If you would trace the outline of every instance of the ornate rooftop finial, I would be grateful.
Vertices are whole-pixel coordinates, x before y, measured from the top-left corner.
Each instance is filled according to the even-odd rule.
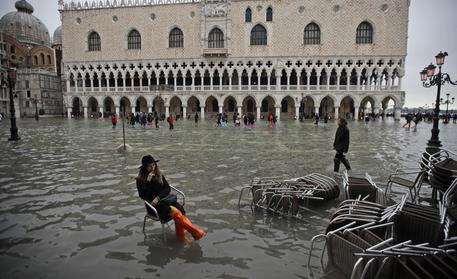
[[[34,9],[32,5],[30,4],[25,0],[20,0],[15,3],[16,10],[24,12],[31,14],[33,13]]]

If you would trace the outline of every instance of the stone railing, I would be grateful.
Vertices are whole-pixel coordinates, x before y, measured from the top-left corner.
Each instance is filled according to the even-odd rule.
[[[289,92],[304,91],[327,91],[331,92],[350,91],[386,91],[384,90],[397,91],[401,90],[399,86],[373,85],[352,85],[348,86],[340,84],[339,89],[336,85],[332,85],[327,88],[327,85],[309,85],[309,89],[307,85],[289,85],[289,89],[286,85],[281,85],[279,89],[277,89],[276,85],[271,85],[269,90],[267,85],[261,85],[260,88],[256,85],[251,85],[250,90],[248,85],[232,85],[231,90],[229,85],[212,85],[212,89],[210,85],[194,85],[193,88],[189,85],[184,86],[162,85],[151,85],[150,87],[146,86],[133,86],[135,87],[127,86],[125,88],[121,86],[115,87],[93,87],[93,89],[89,87],[84,88],[82,87],[74,88],[76,87],[70,87],[70,92],[165,92],[181,92],[204,91],[234,91],[232,92],[239,91],[285,91]]]
[[[106,8],[129,7],[143,6],[164,5],[177,4],[196,3],[200,3],[202,0],[59,0],[58,4],[58,8],[60,11],[69,10],[99,9]]]

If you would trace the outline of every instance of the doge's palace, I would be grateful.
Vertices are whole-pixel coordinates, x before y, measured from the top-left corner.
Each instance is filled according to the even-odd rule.
[[[184,117],[198,113],[202,119],[221,112],[245,114],[252,113],[258,118],[271,112],[281,119],[310,118],[317,113],[321,116],[359,118],[365,113],[384,114],[389,103],[394,105],[396,119],[400,118],[400,110],[404,103],[405,93],[400,89],[404,74],[407,45],[409,0],[263,0],[136,0],[58,1],[62,20],[62,40],[65,86],[64,101],[68,116],[75,114],[89,116],[126,112],[156,112],[161,115],[174,115]]]

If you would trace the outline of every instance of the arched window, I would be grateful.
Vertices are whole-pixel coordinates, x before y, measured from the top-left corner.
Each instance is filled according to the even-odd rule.
[[[253,45],[267,45],[267,33],[266,29],[262,25],[258,24],[251,30],[250,40],[250,44]]]
[[[373,28],[371,24],[365,21],[364,21],[357,27],[356,34],[356,43],[359,44],[372,44],[373,42]]]
[[[320,29],[318,25],[314,23],[310,23],[305,27],[304,32],[304,44],[307,45],[320,44]]]
[[[37,65],[38,63],[38,57],[36,56],[34,56],[34,64]]]
[[[47,60],[48,64],[51,64],[51,56],[49,55],[47,55]]]
[[[247,8],[245,12],[245,22],[251,22],[252,20],[252,12],[250,8]]]
[[[211,30],[208,36],[208,47],[211,48],[224,48],[224,35],[222,31],[218,28],[215,28]]]
[[[44,65],[45,63],[45,56],[42,52],[40,55],[40,59],[41,65]]]
[[[88,51],[100,51],[101,49],[101,43],[99,34],[96,32],[91,32],[88,38]]]
[[[183,33],[180,29],[176,27],[171,30],[169,36],[169,48],[183,48],[183,42],[184,38],[183,37]]]
[[[128,35],[128,49],[141,49],[141,37],[140,33],[137,30],[133,29],[135,30],[131,30]]]
[[[268,21],[272,21],[273,19],[273,11],[271,7],[268,7],[266,11],[266,19],[267,23]]]

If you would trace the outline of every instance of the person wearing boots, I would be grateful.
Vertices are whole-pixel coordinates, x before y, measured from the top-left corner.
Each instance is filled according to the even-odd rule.
[[[185,216],[184,208],[176,201],[170,201],[169,196],[171,189],[164,175],[160,171],[157,164],[160,160],[155,160],[151,155],[147,155],[142,158],[142,162],[136,182],[138,193],[142,199],[151,203],[157,211],[160,219],[167,221],[173,219],[175,223],[176,236],[181,240],[186,240],[184,230],[187,230],[195,240],[202,238],[206,233],[194,224],[187,218]],[[146,207],[149,214],[154,215],[154,213],[150,208]]]
[[[340,118],[339,120],[334,142],[333,146],[336,151],[336,154],[334,160],[334,172],[338,172],[341,161],[343,163],[347,170],[351,170],[350,165],[344,154],[348,152],[350,137],[349,129],[347,127],[347,122],[345,118]]]

